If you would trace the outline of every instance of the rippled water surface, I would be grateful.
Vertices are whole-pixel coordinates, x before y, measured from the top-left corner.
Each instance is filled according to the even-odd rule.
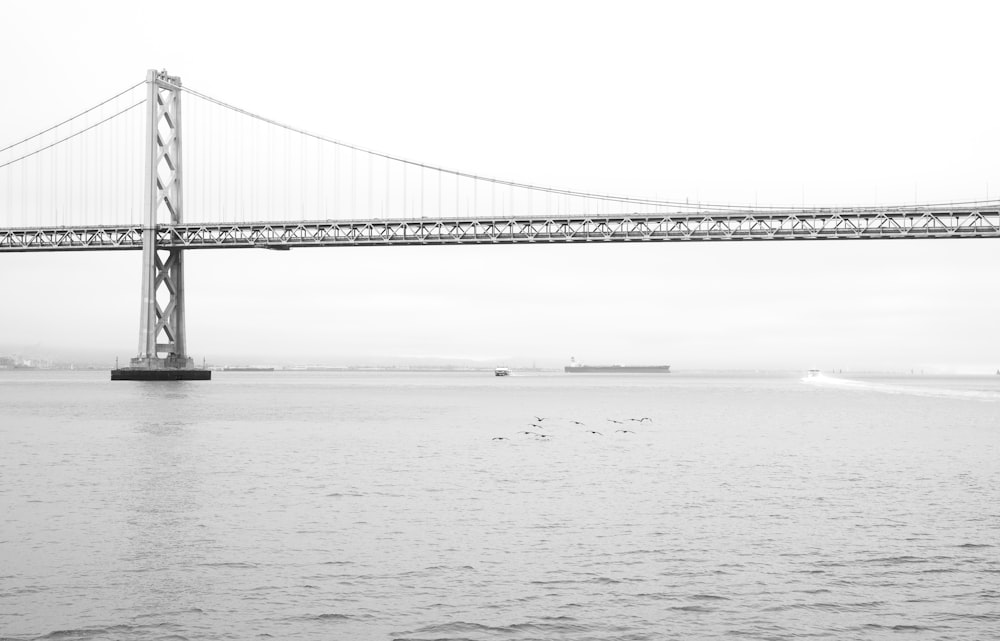
[[[643,640],[729,638],[1000,639],[1000,378],[801,380],[795,377],[531,375],[360,373],[216,373],[212,383],[110,383],[107,373],[0,372],[0,637],[15,639],[505,639]]]

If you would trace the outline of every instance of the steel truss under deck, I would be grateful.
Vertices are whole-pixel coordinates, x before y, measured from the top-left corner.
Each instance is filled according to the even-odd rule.
[[[235,248],[283,248],[332,246],[487,244],[655,241],[873,239],[962,238],[1000,237],[1000,208],[930,208],[926,209],[833,209],[790,211],[779,213],[752,211],[634,215],[443,219],[304,221],[257,223],[161,224],[156,227],[155,244],[160,250]],[[37,229],[0,229],[0,251],[115,250],[137,250],[143,247],[143,226],[87,226]]]

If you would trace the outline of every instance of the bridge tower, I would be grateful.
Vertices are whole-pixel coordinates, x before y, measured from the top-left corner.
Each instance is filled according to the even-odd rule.
[[[142,268],[142,290],[138,355],[131,359],[129,367],[112,370],[112,380],[209,380],[211,371],[195,368],[186,350],[183,251],[179,249],[160,250],[157,246],[157,230],[160,223],[180,224],[183,219],[183,201],[181,83],[180,78],[167,75],[166,71],[148,70],[147,75],[147,118],[144,187],[144,214]]]

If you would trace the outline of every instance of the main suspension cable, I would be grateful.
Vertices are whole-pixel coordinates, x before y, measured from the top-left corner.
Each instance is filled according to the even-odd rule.
[[[144,99],[130,106],[123,109],[112,115],[81,130],[52,143],[16,158],[0,165],[0,169],[8,166],[35,155],[78,136],[98,126],[116,118],[133,109],[146,103]]]
[[[178,88],[211,103],[282,129],[344,148],[407,165],[449,174],[454,176],[506,186],[567,196],[635,204],[684,207],[693,208],[699,206],[687,203],[593,193],[549,187],[478,175],[402,158],[333,139],[265,117],[212,97],[186,86]],[[719,206],[713,205],[712,208],[735,209],[739,207],[725,205]]]
[[[0,153],[6,151],[47,133],[80,117],[110,102],[131,91],[145,83],[145,79],[94,106],[67,119],[49,128],[0,149]]]
[[[847,212],[868,207],[844,206],[805,207],[786,205],[741,205],[706,203],[695,203],[592,193],[537,185],[473,174],[398,157],[329,138],[255,113],[225,102],[186,86],[182,87],[170,85],[204,100],[235,112],[279,128],[344,148],[392,161],[477,181],[557,195],[612,202],[659,207],[672,207],[680,209],[693,209],[699,212],[725,211],[740,211],[766,213],[773,212],[777,214],[815,210],[821,211],[838,210]],[[880,210],[918,211],[923,208],[940,207],[953,207],[957,205],[1000,206],[1000,200],[977,200],[909,204],[891,204],[874,207]]]

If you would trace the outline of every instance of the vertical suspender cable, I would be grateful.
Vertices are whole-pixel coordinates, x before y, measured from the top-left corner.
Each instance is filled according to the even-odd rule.
[[[326,212],[323,194],[324,153],[323,142],[317,139],[317,197],[316,210],[318,218],[321,212],[324,218]]]
[[[273,150],[272,139],[272,129],[265,126],[266,147],[267,149],[265,170],[268,175],[267,186],[267,211],[269,215],[273,210],[273,204],[274,164],[272,154]]]
[[[221,183],[223,187],[223,197],[221,203],[223,220],[226,220],[229,213],[229,208],[233,205],[232,222],[236,222],[235,210],[233,196],[233,186],[231,176],[232,163],[230,123],[234,117],[232,113],[223,113],[222,128],[222,144],[221,148],[222,154],[221,179]]]
[[[98,198],[97,203],[94,223],[105,223],[108,219],[105,195],[108,178],[108,168],[106,159],[108,152],[108,136],[106,131],[95,131],[95,136],[98,136],[95,147],[95,186]]]
[[[282,185],[284,192],[284,208],[282,214],[284,220],[289,219],[289,212],[291,207],[290,196],[291,198],[289,183],[290,172],[289,168],[290,156],[290,140],[289,142],[290,133],[285,129],[284,144],[284,153],[283,157],[284,163],[284,171]]]
[[[218,148],[217,114],[215,108],[210,108],[209,113],[208,138],[207,147],[210,165],[207,169],[207,183],[210,197],[208,209],[205,213],[209,220],[221,220],[220,207],[220,183],[218,173]]]
[[[255,219],[257,215],[257,211],[259,206],[260,186],[259,174],[258,169],[261,156],[259,152],[259,137],[257,133],[258,124],[251,120],[248,124],[249,130],[248,139],[250,143],[251,151],[250,157],[251,161],[249,178],[250,182],[250,187],[249,191],[251,196],[250,219]]]
[[[253,157],[248,155],[249,145],[246,133],[246,121],[237,116],[236,123],[236,137],[235,141],[236,151],[234,162],[236,173],[237,206],[240,222],[248,222],[248,209],[252,209],[252,196],[249,192],[247,181],[247,159]]]
[[[332,203],[333,207],[332,216],[335,220],[340,219],[341,213],[343,209],[342,203],[343,199],[343,187],[341,178],[343,173],[343,162],[341,156],[341,150],[339,146],[334,146],[334,173],[333,196]]]
[[[26,199],[27,201],[27,162],[18,163],[21,180],[21,185],[20,200],[18,208],[19,209],[22,222],[22,226],[29,227],[30,223]]]
[[[104,160],[107,137],[103,131],[95,130],[94,133],[95,138],[94,155],[94,185],[97,198],[95,205],[95,218],[91,222],[95,224],[105,222],[105,191],[104,187],[107,180],[107,168]]]
[[[252,121],[244,120],[241,129],[241,146],[243,163],[241,166],[241,191],[245,191],[246,205],[243,212],[245,221],[252,220],[252,216],[254,208],[254,195],[250,161],[256,157],[252,135]]]
[[[42,159],[40,154],[36,156],[36,174],[34,178],[35,186],[35,195],[36,224],[49,224],[48,220],[42,221],[42,214],[43,210],[41,205],[42,195],[42,183],[41,179],[42,171]]]
[[[52,162],[49,175],[49,196],[50,208],[52,212],[54,226],[58,226],[58,204],[56,201],[56,187],[55,182],[58,171],[59,149],[54,149],[52,156]],[[53,134],[58,140],[58,126]]]
[[[202,215],[211,220],[218,220],[219,214],[217,210],[218,197],[216,192],[218,188],[218,180],[215,174],[216,166],[216,150],[215,143],[216,135],[215,108],[209,108],[208,113],[206,150],[208,163],[206,167],[206,177],[205,184],[208,191],[207,198],[208,205]],[[216,210],[209,214],[209,209]]]
[[[300,203],[301,220],[305,219],[306,208],[305,203],[306,203],[307,185],[306,160],[305,139],[299,135],[299,164],[298,171],[300,175],[300,193],[299,197]]]
[[[246,204],[248,197],[244,190],[244,163],[245,155],[243,130],[244,122],[238,115],[235,120],[236,128],[234,145],[236,149],[235,156],[233,160],[235,176],[235,188],[237,196],[237,200],[233,207],[238,209],[240,222],[246,222]]]
[[[4,178],[6,198],[5,219],[10,220],[9,224],[12,226],[16,226],[16,222],[13,214],[12,199],[12,193],[13,189],[12,184],[12,173],[15,166],[9,166],[2,169]]]
[[[209,181],[207,157],[208,153],[207,146],[208,128],[206,120],[208,107],[198,100],[197,127],[196,131],[197,137],[194,141],[197,146],[198,170],[197,168],[198,184],[199,204],[198,221],[204,221],[208,219],[206,212],[208,200],[207,190]]]
[[[133,115],[130,111],[124,122],[124,152],[122,160],[123,164],[123,176],[124,184],[123,193],[125,210],[124,214],[126,217],[127,223],[131,225],[133,221],[134,207],[132,203],[133,185],[132,187],[133,177],[132,165],[133,155],[133,143],[132,132],[134,125],[134,120]]]
[[[112,202],[113,218],[116,224],[121,224],[120,191],[120,144],[121,132],[123,121],[120,120],[115,122],[111,134],[111,154],[110,167],[112,175],[111,182],[111,196]],[[118,107],[117,100],[112,107],[117,111]]]
[[[77,165],[79,166],[80,181],[78,186],[80,194],[79,198],[80,206],[78,210],[81,216],[76,222],[78,224],[86,224],[87,221],[88,209],[87,201],[89,193],[87,175],[87,133],[82,133],[79,137]],[[86,121],[80,124],[85,127]]]
[[[231,122],[228,128],[228,138],[229,142],[227,148],[228,153],[227,164],[229,168],[230,180],[231,199],[228,206],[232,208],[232,214],[234,222],[245,222],[246,208],[246,198],[242,188],[243,164],[244,155],[242,135],[242,122],[238,114],[230,114]]]
[[[98,222],[100,205],[99,201],[100,197],[99,183],[100,175],[100,168],[98,160],[100,147],[99,131],[93,130],[86,133],[90,141],[88,148],[88,177],[89,181],[88,190],[90,194],[89,203],[92,210],[84,222],[88,225],[94,224]]]
[[[217,215],[219,220],[225,222],[229,222],[226,217],[226,209],[228,197],[226,179],[226,140],[225,133],[228,115],[225,111],[219,110],[219,114],[217,138],[217,145],[215,149],[218,159],[218,171],[215,177],[215,181],[218,186]]]

